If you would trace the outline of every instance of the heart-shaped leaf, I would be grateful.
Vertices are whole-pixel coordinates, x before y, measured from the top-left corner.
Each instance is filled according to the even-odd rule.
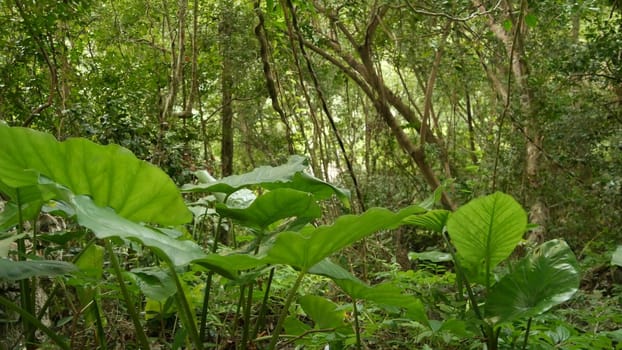
[[[290,188],[311,193],[319,200],[329,198],[334,194],[339,198],[346,207],[349,207],[349,192],[305,173],[304,172],[308,167],[308,162],[306,158],[301,156],[294,155],[289,158],[287,163],[276,167],[268,166],[263,166],[256,168],[247,174],[229,176],[215,182],[212,176],[203,171],[196,175],[202,183],[196,184],[187,184],[182,187],[183,191],[194,192],[218,192],[230,194],[242,188],[257,186],[272,190],[279,188]]]
[[[447,227],[451,240],[457,251],[459,261],[465,269],[472,280],[485,283],[485,287],[489,287],[492,271],[498,264],[509,256],[522,238],[527,226],[527,215],[521,206],[510,196],[499,191],[491,195],[475,199],[460,208],[448,218]]]
[[[417,206],[410,206],[396,213],[384,208],[373,208],[360,215],[345,215],[338,218],[334,224],[328,226],[312,227],[308,226],[297,232],[283,232],[278,235],[272,247],[268,249],[267,253],[269,261],[276,264],[284,264],[303,269],[307,269],[334,253],[365,237],[382,230],[393,228],[399,226],[405,217],[425,211]]]
[[[161,257],[171,262],[173,265],[180,266],[186,265],[194,260],[204,258],[206,255],[194,241],[186,240],[178,240],[159,232],[124,218],[118,215],[110,208],[104,208],[97,206],[88,196],[71,196],[68,201],[75,210],[79,224],[93,231],[97,237],[101,239],[113,237],[118,237],[139,242],[150,248]]]
[[[249,207],[244,209],[230,208],[223,204],[219,203],[216,207],[217,212],[222,216],[232,218],[245,226],[265,230],[268,226],[281,219],[293,217],[299,217],[308,218],[309,221],[313,219],[321,216],[321,209],[313,196],[309,193],[285,188],[273,190],[262,195],[255,199]]]
[[[445,226],[450,213],[449,211],[445,210],[431,210],[423,214],[411,216],[404,219],[404,223],[412,225],[428,230],[439,233],[442,233],[443,229]]]
[[[102,146],[82,138],[73,138],[59,143],[52,135],[25,128],[9,127],[0,122],[0,181],[13,188],[37,185],[39,176],[43,176],[70,189],[74,194],[89,195],[98,206],[114,208],[119,215],[136,222],[148,222],[166,225],[174,225],[186,223],[192,219],[192,215],[185,205],[178,189],[169,177],[160,169],[144,161],[138,160],[129,150],[117,145]]]
[[[307,295],[300,297],[298,301],[300,305],[309,318],[314,321],[317,328],[324,329],[332,328],[337,329],[346,326],[345,320],[345,312],[342,310],[338,310],[338,305],[328,299],[314,295]]]
[[[429,322],[425,313],[425,309],[421,301],[415,297],[411,295],[404,294],[401,288],[389,283],[386,283],[373,286],[369,286],[338,265],[328,259],[325,259],[312,267],[308,272],[327,277],[331,279],[347,294],[354,299],[370,301],[381,306],[393,308],[404,309],[407,317],[424,325],[429,326]]]
[[[491,289],[485,305],[486,317],[494,324],[535,316],[545,312],[552,307],[568,300],[572,297],[579,287],[580,279],[576,257],[566,243],[562,240],[552,240],[542,244],[526,257],[521,260],[510,273],[506,275],[495,285]]]

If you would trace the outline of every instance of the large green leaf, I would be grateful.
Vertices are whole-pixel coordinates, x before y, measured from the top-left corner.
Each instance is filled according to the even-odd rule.
[[[283,232],[278,235],[272,247],[267,251],[268,259],[273,263],[290,265],[298,268],[307,269],[334,253],[365,237],[382,230],[393,228],[399,226],[405,217],[425,211],[417,206],[410,206],[396,213],[384,208],[373,208],[360,215],[345,215],[338,218],[333,225],[316,227],[308,226],[297,232]]]
[[[496,265],[508,257],[522,238],[527,226],[527,215],[521,206],[510,196],[499,192],[473,200],[460,208],[448,218],[447,227],[452,243],[456,248],[459,260],[471,278],[478,282],[486,281],[486,285],[490,286],[489,282],[492,272]]]
[[[76,270],[76,267],[72,264],[62,261],[40,260],[14,261],[0,258],[0,280],[9,280],[11,281],[20,280],[36,276],[51,276],[64,274],[72,272]]]
[[[110,206],[121,216],[134,221],[173,225],[186,223],[192,219],[192,215],[185,205],[177,187],[163,171],[153,165],[138,159],[128,150],[117,145],[102,146],[82,138],[74,138],[59,142],[50,135],[30,129],[6,126],[0,123],[0,181],[13,188],[37,185],[39,176],[43,176],[66,187],[76,194],[91,196],[96,204],[103,207]]]
[[[226,177],[220,180],[216,180],[208,174],[204,172],[198,172],[197,176],[202,183],[196,184],[187,184],[183,186],[183,191],[196,192],[218,192],[230,194],[242,188],[256,186],[260,186],[272,190],[278,188],[290,188],[306,192],[313,193],[316,199],[325,199],[331,197],[334,193],[340,199],[345,206],[349,207],[349,192],[309,175],[303,172],[308,168],[308,162],[305,157],[294,155],[289,158],[287,163],[276,167],[268,166],[261,166],[248,173]]]
[[[428,230],[439,233],[442,233],[448,219],[450,211],[446,210],[438,209],[440,210],[431,210],[423,214],[418,215],[414,215],[404,219],[404,223],[412,225]]]
[[[425,309],[421,301],[414,296],[405,294],[402,289],[390,283],[386,283],[370,286],[366,284],[338,265],[328,259],[327,258],[310,268],[308,272],[327,277],[331,279],[347,294],[354,299],[370,301],[380,306],[392,308],[405,309],[407,317],[424,325],[430,326],[425,313]]]
[[[578,264],[575,256],[564,240],[552,240],[542,244],[516,265],[512,272],[506,275],[496,284],[492,287],[485,306],[486,316],[491,322],[496,324],[522,318],[535,316],[547,311],[552,307],[570,299],[578,289],[580,281]]]
[[[227,255],[209,254],[203,258],[193,261],[193,263],[202,266],[219,274],[229,279],[235,280],[239,278],[236,272],[251,269],[266,265],[268,262],[263,258],[253,256],[245,254],[233,254]]]
[[[145,296],[159,302],[164,302],[176,293],[176,286],[174,281],[170,274],[162,267],[154,266],[150,267],[136,268],[130,271],[136,276],[137,285]]]
[[[4,193],[11,199],[5,205],[4,210],[0,212],[0,232],[7,230],[12,227],[16,226],[19,222],[20,214],[23,221],[35,219],[39,215],[41,208],[46,200],[53,198],[47,193],[43,193],[37,185],[28,186],[17,188],[13,188],[5,184],[0,181],[0,192]],[[21,206],[21,213],[18,209],[18,201]]]
[[[338,309],[338,305],[327,299],[316,295],[306,295],[301,297],[300,297],[298,301],[304,311],[311,320],[313,320],[317,328],[324,329],[332,328],[337,329],[346,326],[345,319],[345,312]]]
[[[185,265],[194,260],[204,258],[206,255],[194,241],[188,240],[181,240],[175,239],[170,236],[131,221],[118,215],[110,208],[104,208],[97,206],[88,196],[71,196],[68,201],[75,210],[79,224],[93,231],[97,237],[101,239],[113,237],[119,237],[125,239],[139,242],[150,248],[160,256],[177,266]]]
[[[261,229],[265,229],[273,223],[284,218],[297,217],[304,217],[310,219],[321,217],[321,209],[313,196],[310,193],[284,188],[274,190],[266,193],[255,199],[249,207],[244,209],[230,208],[223,204],[219,203],[216,207],[217,212],[223,216],[231,218],[246,226]]]

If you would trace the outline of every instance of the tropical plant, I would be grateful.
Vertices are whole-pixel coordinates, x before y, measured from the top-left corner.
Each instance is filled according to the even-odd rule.
[[[513,198],[503,193],[498,192],[491,195],[475,199],[452,213],[442,210],[430,211],[423,215],[410,217],[406,221],[411,224],[446,235],[461,291],[465,291],[469,307],[476,319],[466,318],[475,328],[479,328],[488,349],[498,349],[500,332],[503,326],[517,320],[528,319],[522,347],[526,348],[530,332],[531,319],[570,299],[578,289],[580,280],[577,260],[567,244],[562,240],[557,239],[548,241],[531,250],[524,258],[513,264],[508,259],[518,245],[528,227],[526,213]],[[500,264],[507,261],[506,267]]]

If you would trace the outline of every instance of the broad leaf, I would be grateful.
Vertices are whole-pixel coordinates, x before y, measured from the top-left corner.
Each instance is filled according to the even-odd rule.
[[[0,232],[7,230],[12,227],[17,226],[19,222],[19,216],[21,215],[23,221],[32,220],[37,218],[45,201],[51,198],[50,193],[43,193],[36,185],[17,188],[12,188],[0,181],[0,192],[4,193],[11,199],[5,205],[4,210],[0,214]],[[21,205],[21,213],[18,210],[18,201]]]
[[[82,251],[79,257],[74,264],[82,271],[80,271],[83,276],[88,277],[94,280],[98,280],[102,278],[103,274],[104,258],[104,247],[94,244],[92,244]]]
[[[52,276],[65,274],[76,271],[76,267],[72,264],[62,261],[40,260],[14,261],[0,258],[0,280],[6,280],[13,281],[20,280],[37,276]]]
[[[237,272],[240,271],[247,270],[266,265],[267,263],[264,259],[245,254],[234,254],[226,255],[210,254],[202,258],[193,261],[193,263],[213,271],[228,279],[235,280],[239,278]]]
[[[146,267],[142,268],[137,268],[130,271],[136,276],[137,284],[143,294],[147,297],[156,301],[163,302],[176,293],[176,286],[174,281],[169,273],[160,267]]]
[[[360,215],[345,215],[338,218],[333,225],[328,226],[312,227],[308,226],[297,232],[283,232],[278,235],[272,247],[266,252],[271,263],[291,265],[298,268],[307,269],[334,253],[365,237],[382,230],[393,228],[399,226],[404,218],[425,210],[416,206],[410,206],[396,213],[383,208],[373,208]]]
[[[308,160],[304,157],[295,155],[290,157],[287,163],[276,167],[268,166],[263,166],[256,168],[247,174],[229,176],[217,181],[210,175],[203,171],[196,174],[199,179],[204,183],[194,184],[185,184],[182,189],[189,192],[219,192],[229,194],[233,193],[242,188],[256,186],[260,186],[272,190],[278,188],[290,188],[306,192],[313,193],[316,199],[325,199],[330,197],[334,194],[339,198],[346,207],[349,207],[349,192],[309,175],[303,172],[308,168]]]
[[[568,300],[572,297],[579,287],[580,279],[576,257],[566,243],[562,240],[552,240],[542,244],[517,264],[512,272],[502,278],[498,283],[493,286],[487,299],[485,308],[487,317],[491,322],[496,324],[522,318],[532,317],[545,312],[552,307]]]
[[[200,259],[206,256],[201,249],[194,241],[186,240],[178,240],[159,232],[124,218],[118,215],[110,208],[102,208],[96,205],[89,197],[83,196],[72,196],[69,201],[75,210],[79,224],[93,231],[97,237],[101,239],[113,237],[119,237],[125,239],[139,242],[150,248],[162,258],[164,258],[177,266],[185,265],[194,260]]]
[[[233,219],[245,226],[264,230],[273,223],[284,218],[297,217],[304,217],[310,219],[321,217],[321,209],[312,195],[308,193],[290,189],[276,189],[260,196],[247,208],[242,209],[230,208],[221,203],[216,206],[217,212],[222,216],[228,217]]]
[[[96,204],[103,207],[110,206],[120,215],[128,219],[139,222],[148,222],[169,225],[183,224],[193,219],[174,183],[162,170],[144,161],[139,160],[128,150],[117,145],[102,146],[82,138],[74,138],[59,142],[50,135],[30,129],[0,125],[0,181],[13,188],[37,185],[39,176],[43,176],[70,189],[75,194],[91,196]]]
[[[428,230],[439,233],[442,233],[443,229],[445,226],[450,213],[449,211],[445,210],[431,210],[423,214],[411,216],[404,219],[404,223],[412,225]]]
[[[406,310],[407,317],[429,327],[429,323],[425,313],[425,309],[421,301],[413,296],[404,294],[401,288],[388,283],[370,286],[361,281],[345,269],[329,260],[325,259],[311,268],[308,272],[327,277],[331,279],[347,294],[354,299],[370,301],[381,306]]]
[[[485,282],[489,288],[492,271],[498,264],[509,256],[521,239],[526,229],[527,223],[527,215],[521,206],[510,196],[499,192],[473,200],[460,208],[448,218],[447,227],[452,243],[456,248],[459,260],[462,265],[467,271],[472,279],[477,282]]]
[[[345,317],[345,312],[342,310],[338,310],[338,305],[327,299],[319,296],[311,295],[307,295],[300,297],[298,301],[304,311],[311,320],[313,320],[316,326],[321,329],[336,328],[340,328],[346,325],[344,321]]]
[[[92,325],[97,319],[97,314],[103,312],[101,303],[92,303],[99,298],[99,288],[87,282],[92,281],[100,281],[103,275],[104,257],[105,248],[95,244],[91,244],[81,253],[75,264],[80,270],[80,275],[87,280],[81,280],[75,287],[82,310],[86,317],[87,324]]]

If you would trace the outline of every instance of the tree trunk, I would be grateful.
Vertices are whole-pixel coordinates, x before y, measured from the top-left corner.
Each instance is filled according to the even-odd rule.
[[[220,50],[222,60],[221,71],[221,124],[222,128],[221,151],[221,173],[222,177],[228,176],[233,174],[233,155],[234,151],[233,138],[233,110],[232,106],[233,94],[233,78],[231,50],[232,18],[228,13],[232,5],[229,1],[223,0],[221,3],[221,20],[219,24]]]
[[[495,35],[503,44],[510,61],[509,66],[519,94],[520,115],[525,116],[525,120],[521,121],[524,127],[517,125],[522,132],[525,139],[525,175],[527,187],[526,192],[527,203],[525,203],[529,208],[531,223],[538,225],[529,235],[528,239],[537,242],[543,241],[545,234],[545,228],[549,217],[547,205],[540,196],[541,186],[539,179],[539,174],[542,168],[542,144],[543,139],[540,129],[540,123],[535,102],[537,94],[533,87],[528,84],[529,67],[525,59],[525,49],[524,42],[527,28],[524,23],[524,17],[527,10],[527,0],[521,0],[518,17],[514,16],[515,10],[508,2],[504,12],[513,23],[513,32],[508,34],[501,24],[489,12],[488,17],[488,26]],[[473,0],[474,5],[478,7],[481,13],[486,13],[486,7],[477,0]],[[509,105],[509,97],[507,94],[506,109]],[[508,95],[510,90],[508,86],[505,90]],[[498,94],[503,95],[503,88]]]

